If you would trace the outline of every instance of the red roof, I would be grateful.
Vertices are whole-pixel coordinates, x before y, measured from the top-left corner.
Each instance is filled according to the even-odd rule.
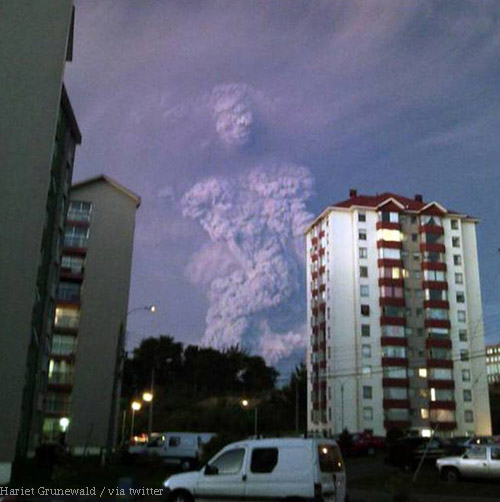
[[[416,211],[420,211],[431,202],[422,201],[413,199],[389,192],[375,195],[357,195],[353,196],[348,199],[332,205],[334,207],[345,208],[349,208],[353,206],[360,206],[377,208],[381,204],[392,198],[402,204],[405,210]],[[445,210],[450,214],[464,214],[447,209]],[[465,215],[471,219],[473,217]]]
[[[378,194],[373,196],[365,195],[357,195],[346,200],[333,205],[333,207],[339,207],[348,208],[356,205],[368,207],[377,207],[382,203],[391,198],[395,199],[405,207],[405,209],[418,211],[427,205],[427,202],[422,202],[389,192]]]

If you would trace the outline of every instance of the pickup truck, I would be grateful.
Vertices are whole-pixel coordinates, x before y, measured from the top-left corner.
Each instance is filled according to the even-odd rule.
[[[500,445],[482,445],[480,446],[473,446],[460,456],[447,457],[436,460],[436,464],[442,477],[448,481],[452,482],[456,481],[461,477],[471,477],[496,479],[500,480]]]

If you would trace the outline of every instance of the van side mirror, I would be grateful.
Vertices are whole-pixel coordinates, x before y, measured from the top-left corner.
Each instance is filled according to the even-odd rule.
[[[207,464],[205,468],[204,473],[206,475],[217,475],[219,471],[219,470],[217,467],[210,464]]]

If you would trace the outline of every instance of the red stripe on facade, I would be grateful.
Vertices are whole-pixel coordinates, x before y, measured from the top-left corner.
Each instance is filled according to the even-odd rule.
[[[379,286],[388,286],[403,287],[404,285],[404,280],[402,279],[382,278],[379,278],[378,282]]]
[[[403,337],[382,337],[380,338],[381,344],[381,346],[407,346],[407,339]]]
[[[379,305],[382,306],[388,306],[405,307],[405,302],[404,298],[381,297],[380,297],[379,301]]]
[[[85,256],[87,252],[87,248],[81,248],[64,246],[63,249],[63,253],[64,255],[68,255]]]
[[[419,233],[426,233],[433,234],[442,235],[444,234],[444,230],[442,226],[432,225],[423,225],[419,226]]]
[[[386,430],[395,429],[395,428],[400,429],[404,429],[408,428],[411,424],[410,420],[406,421],[405,421],[384,420],[384,427]]]
[[[452,410],[456,410],[456,402],[454,401],[431,401],[429,404],[429,408],[432,409]]]
[[[378,266],[381,267],[397,267],[401,268],[404,266],[402,260],[394,259],[389,259],[383,258],[385,259],[378,259]]]
[[[436,348],[450,348],[451,350],[452,344],[452,343],[450,339],[443,339],[427,338],[426,341],[426,347],[429,348],[435,347]]]
[[[405,388],[409,386],[409,379],[391,378],[383,378],[382,381],[383,387],[405,387]]]
[[[449,309],[449,302],[447,301],[433,300],[425,300],[424,303],[424,308],[428,308]]]
[[[426,319],[425,322],[425,327],[428,328],[433,328],[431,327],[440,328],[448,328],[448,330],[451,326],[451,324],[449,320]]]
[[[449,368],[449,369],[453,368],[453,361],[451,360],[435,359],[428,359],[427,362],[427,367],[430,368]]]
[[[448,286],[447,282],[443,281],[423,281],[422,284],[422,288],[425,289],[448,290]]]
[[[377,248],[381,248],[398,249],[402,249],[402,242],[388,241],[382,240],[378,240],[377,243]]]
[[[433,380],[429,379],[428,382],[428,388],[445,389],[454,389],[455,385],[454,380]]]
[[[447,271],[447,267],[446,263],[438,262],[433,262],[423,261],[421,266],[422,270],[430,270]]]
[[[410,400],[408,399],[384,399],[383,402],[383,408],[386,409],[396,408],[401,409],[410,409]]]
[[[420,243],[420,248],[421,252],[435,252],[444,253],[445,251],[445,246],[444,244],[434,243],[422,243],[421,245]]]
[[[383,327],[383,325],[388,325],[405,326],[406,324],[406,320],[405,318],[395,317],[381,316],[380,319],[380,323]]]
[[[376,224],[376,229],[382,229],[399,230],[400,228],[400,224],[396,222],[386,222],[378,221]]]
[[[385,367],[390,367],[394,366],[403,367],[407,367],[408,365],[408,360],[407,358],[387,357],[382,357],[382,366]]]

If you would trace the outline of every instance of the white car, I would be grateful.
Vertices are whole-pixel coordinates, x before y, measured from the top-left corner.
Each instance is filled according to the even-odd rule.
[[[202,470],[172,476],[164,482],[165,494],[169,502],[187,502],[209,500],[245,499],[245,501],[294,499],[330,502],[343,502],[347,501],[346,490],[346,475],[340,450],[335,440],[311,438],[276,438],[272,439],[251,439],[230,444],[213,457]]]
[[[459,456],[441,458],[436,461],[436,464],[442,477],[449,481],[455,481],[462,477],[472,477],[496,479],[500,480],[500,445],[495,446],[489,445],[475,446],[468,449],[463,455]]]

